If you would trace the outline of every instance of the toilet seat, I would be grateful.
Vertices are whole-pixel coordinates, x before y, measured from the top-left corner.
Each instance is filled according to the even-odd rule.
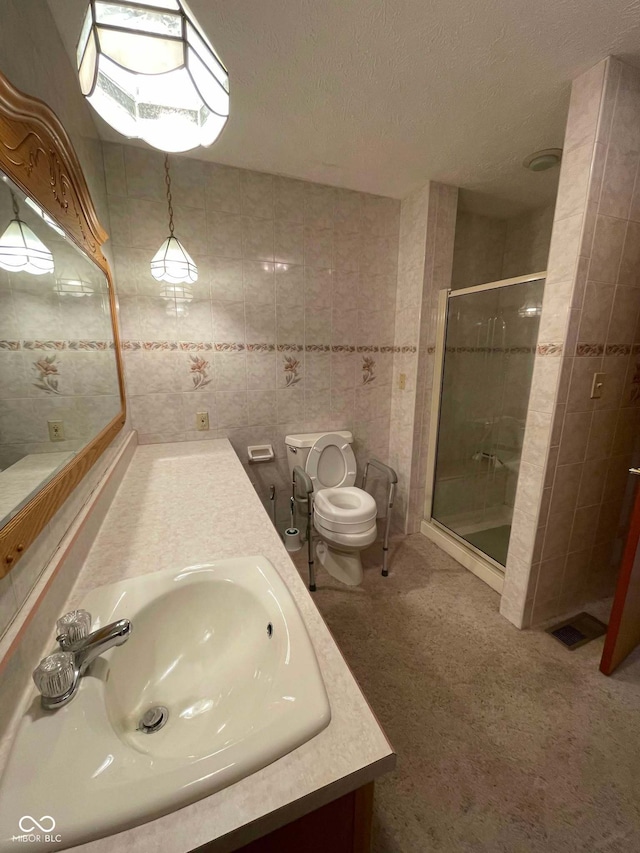
[[[339,550],[343,549],[347,551],[356,552],[368,547],[374,543],[377,537],[377,528],[375,523],[363,531],[355,533],[354,532],[344,533],[329,529],[323,526],[317,516],[314,516],[314,527],[322,539]]]
[[[373,497],[367,492],[355,487],[336,487],[319,490],[315,495],[314,510],[315,517],[324,529],[334,531],[341,534],[354,534],[369,530],[376,525],[377,506]]]
[[[355,482],[357,466],[355,456],[349,442],[342,436],[336,433],[327,433],[319,438],[310,449],[306,467],[306,471],[312,482],[316,493],[321,489],[351,487]],[[335,448],[334,453],[330,448]]]

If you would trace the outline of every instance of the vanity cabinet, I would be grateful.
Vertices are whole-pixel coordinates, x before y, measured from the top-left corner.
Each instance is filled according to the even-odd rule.
[[[373,781],[292,822],[247,845],[239,848],[238,853],[369,853],[371,842],[371,832],[374,786]],[[205,853],[207,847],[200,847],[198,853]]]

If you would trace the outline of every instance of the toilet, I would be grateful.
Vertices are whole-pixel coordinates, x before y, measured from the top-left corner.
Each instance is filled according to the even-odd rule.
[[[290,474],[295,466],[300,466],[309,476],[314,488],[314,527],[320,539],[316,546],[316,558],[335,579],[354,587],[362,582],[363,574],[360,552],[374,543],[377,535],[376,519],[377,507],[374,498],[367,492],[354,486],[356,475],[356,460],[352,449],[353,435],[348,431],[289,435],[285,438]]]

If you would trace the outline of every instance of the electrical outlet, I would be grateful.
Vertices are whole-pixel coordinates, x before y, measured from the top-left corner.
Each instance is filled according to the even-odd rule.
[[[405,390],[406,388],[406,383],[407,377],[406,373],[400,373],[399,378],[399,389],[401,390]]]
[[[602,372],[597,372],[593,374],[593,377],[590,398],[593,399],[598,399],[602,398],[603,390],[604,386],[604,382],[606,374]]]
[[[209,416],[208,412],[197,412],[196,415],[196,429],[199,431],[204,431],[209,430]]]
[[[50,441],[54,442],[57,441],[61,441],[65,439],[64,426],[63,421],[48,421],[48,429]]]

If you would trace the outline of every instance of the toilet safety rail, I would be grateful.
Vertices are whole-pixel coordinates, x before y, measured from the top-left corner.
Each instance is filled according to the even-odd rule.
[[[313,555],[312,533],[313,527],[313,484],[308,474],[303,470],[301,466],[295,466],[292,475],[292,494],[295,500],[303,496],[307,503],[307,537],[309,577],[309,591],[316,591],[315,571]]]
[[[391,515],[395,494],[396,487],[398,480],[396,472],[390,467],[376,459],[370,459],[365,466],[362,484],[362,489],[366,490],[367,481],[370,467],[382,473],[386,478],[388,487],[387,500],[387,508],[385,528],[383,544],[383,559],[382,576],[388,577],[388,556]]]

